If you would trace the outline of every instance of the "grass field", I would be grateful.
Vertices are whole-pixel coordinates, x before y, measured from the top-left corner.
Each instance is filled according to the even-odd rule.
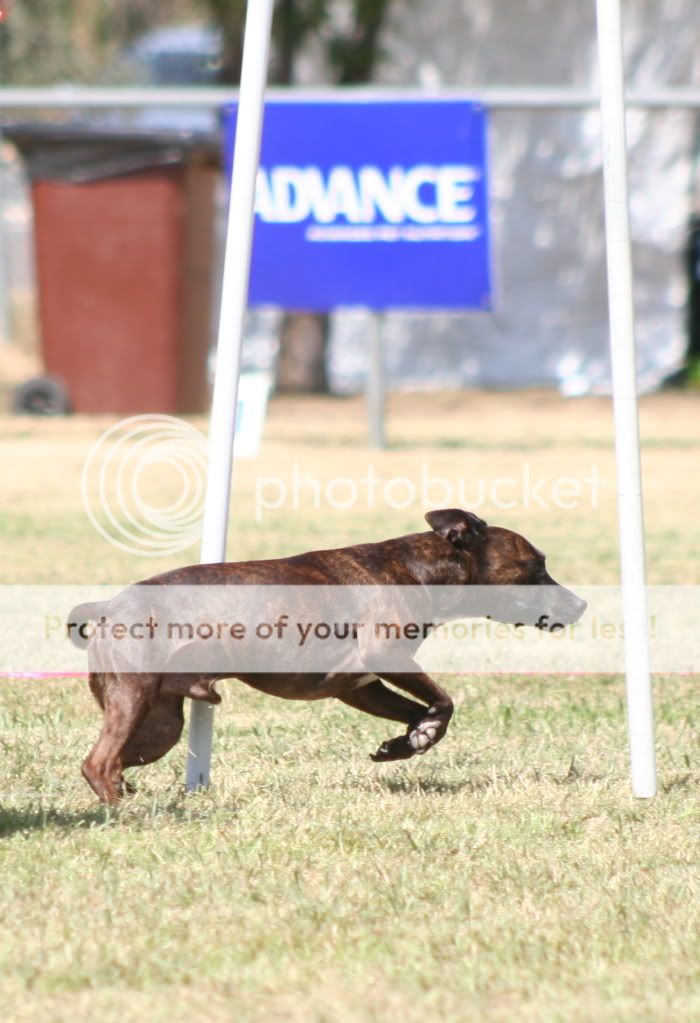
[[[470,676],[445,680],[458,706],[449,734],[436,751],[402,765],[373,765],[366,756],[396,728],[329,701],[313,705],[285,703],[227,682],[217,720],[213,789],[192,796],[182,793],[184,741],[159,764],[132,774],[140,791],[117,812],[100,808],[80,776],[79,764],[96,736],[100,719],[83,680],[0,682],[0,872],[0,1004],[7,1019],[39,1021],[352,1021],[695,1021],[700,1019],[700,747],[697,678],[658,677],[656,687],[660,796],[637,802],[629,792],[622,678]],[[617,581],[612,421],[608,400],[564,401],[550,394],[459,394],[392,397],[389,412],[390,451],[367,451],[362,403],[353,399],[273,402],[261,458],[237,464],[229,547],[231,558],[272,556],[400,534],[421,528],[423,507],[312,507],[309,499],[256,515],[256,477],[290,481],[293,467],[326,483],[338,475],[360,481],[370,462],[380,477],[419,481],[422,470],[472,488],[505,477],[542,479],[603,477],[596,508],[585,495],[576,508],[543,507],[534,499],[500,511],[487,503],[477,510],[489,520],[521,530],[546,551],[553,575],[574,585]],[[5,583],[127,582],[196,558],[196,550],[161,560],[122,553],[97,536],[82,511],[79,481],[85,453],[109,422],[76,418],[63,421],[3,420],[1,445],[4,493],[0,514],[0,573]],[[653,583],[700,584],[700,405],[693,395],[665,394],[642,401],[649,577]]]

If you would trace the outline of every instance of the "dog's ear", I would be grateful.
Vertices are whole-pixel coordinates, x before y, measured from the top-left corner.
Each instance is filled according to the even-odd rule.
[[[487,534],[487,523],[475,514],[458,509],[445,509],[428,512],[425,516],[426,521],[435,532],[459,549],[467,549],[483,542]]]

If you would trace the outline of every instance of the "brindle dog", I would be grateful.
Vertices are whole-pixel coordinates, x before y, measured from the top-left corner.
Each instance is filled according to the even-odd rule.
[[[538,625],[542,619],[562,625],[578,621],[587,604],[555,581],[546,571],[544,555],[522,536],[508,529],[490,526],[474,514],[455,508],[427,513],[428,531],[377,542],[271,560],[190,566],[160,575],[134,586],[105,604],[79,605],[70,616],[72,627],[94,620],[118,601],[120,610],[133,599],[140,585],[159,586],[321,585],[390,587],[422,587],[426,593],[440,593],[439,587],[464,588],[465,600],[448,609],[427,609],[443,620],[486,615],[501,621]],[[212,686],[218,679],[234,677],[265,693],[302,701],[333,697],[365,713],[407,725],[406,732],[383,743],[371,758],[376,761],[404,760],[427,751],[445,735],[454,707],[449,694],[421,669],[413,655],[421,640],[403,650],[393,670],[367,671],[354,670],[277,672],[199,671],[164,672],[115,670],[94,637],[88,642],[89,686],[105,714],[100,738],[82,765],[82,773],[101,801],[113,803],[132,787],[123,779],[124,768],[151,763],[163,757],[179,740],[183,726],[184,697],[218,704],[222,699]],[[547,587],[529,591],[533,598],[528,618],[521,606],[506,608],[485,600],[483,586]],[[469,588],[477,586],[479,607],[468,602]],[[388,617],[397,610],[388,606]]]

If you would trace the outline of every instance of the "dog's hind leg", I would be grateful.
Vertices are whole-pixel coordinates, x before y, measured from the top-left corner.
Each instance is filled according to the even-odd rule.
[[[152,763],[164,756],[178,741],[181,735],[184,723],[184,714],[183,709],[184,699],[182,695],[161,692],[153,705],[131,736],[121,753],[121,761],[124,768]]]
[[[178,675],[167,674],[162,676],[157,698],[128,740],[121,753],[122,768],[141,766],[155,762],[167,754],[179,740],[184,726],[184,696],[214,704],[221,703],[221,697],[214,688],[212,676],[190,674]],[[134,786],[124,780],[124,787],[131,793],[135,792]]]
[[[156,700],[161,677],[157,675],[114,673],[103,673],[99,687],[104,708],[104,722],[98,741],[82,765],[82,773],[99,798],[105,803],[116,803],[124,792],[122,752]]]
[[[97,671],[90,671],[89,676],[89,687],[95,699],[101,708],[104,710],[104,697],[103,693],[104,685],[104,674]]]

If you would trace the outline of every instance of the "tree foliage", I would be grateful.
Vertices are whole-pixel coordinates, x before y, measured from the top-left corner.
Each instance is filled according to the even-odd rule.
[[[0,82],[7,84],[53,84],[64,81],[86,84],[104,81],[108,77],[120,51],[141,34],[157,26],[182,20],[192,20],[198,16],[197,0],[24,0],[8,0],[6,17],[0,30],[3,36]]]
[[[392,0],[281,0],[276,1],[273,25],[273,58],[272,79],[278,83],[291,85],[295,78],[295,60],[311,36],[316,35],[322,43],[331,79],[338,84],[357,84],[370,81],[380,55],[378,39]],[[246,5],[245,0],[200,0],[203,11],[222,31],[224,43],[224,58],[222,64],[222,81],[235,83],[239,80],[242,51],[242,40]]]

